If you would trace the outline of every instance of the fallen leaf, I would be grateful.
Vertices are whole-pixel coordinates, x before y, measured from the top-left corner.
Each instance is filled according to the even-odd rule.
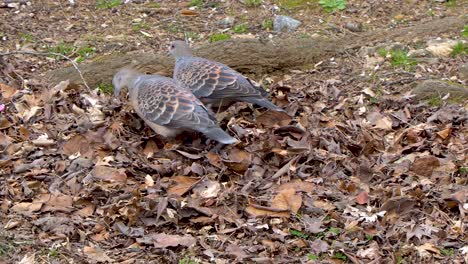
[[[282,190],[272,199],[271,206],[274,208],[283,209],[287,209],[291,211],[292,213],[297,214],[297,213],[300,208],[302,204],[302,196],[296,193],[295,189],[289,188],[291,189],[286,189]]]
[[[2,83],[0,83],[0,88],[1,94],[5,101],[8,102],[10,101],[11,97],[13,97],[18,91],[18,90],[12,87]]]
[[[238,260],[242,260],[245,258],[249,257],[249,255],[245,253],[245,252],[242,248],[237,245],[233,244],[230,244],[226,247],[225,252],[228,254],[235,256]]]
[[[284,209],[279,210],[275,208],[270,208],[252,204],[248,206],[245,210],[246,213],[253,217],[260,217],[264,216],[275,217],[286,217],[286,218],[290,216],[290,214],[289,210],[282,210]]]
[[[127,179],[127,175],[126,174],[125,169],[121,168],[122,169],[116,169],[112,167],[98,165],[94,167],[93,177],[94,177],[98,179],[106,181],[113,182],[125,183]]]
[[[12,211],[22,213],[20,212],[25,212],[30,214],[34,212],[38,211],[42,208],[43,204],[42,202],[31,202],[33,203],[25,202],[21,202],[16,204],[12,207],[9,209]]]
[[[444,139],[448,138],[452,130],[451,128],[447,128],[447,129],[442,130],[436,133],[437,135],[443,139]]]
[[[175,176],[171,178],[175,183],[175,184],[170,187],[167,191],[168,194],[170,194],[178,196],[182,196],[192,188],[194,187],[196,183],[198,183],[200,179],[197,179],[184,176]]]
[[[157,234],[153,233],[145,236],[145,237],[136,239],[138,243],[149,244],[153,244],[155,248],[162,248],[182,246],[185,247],[190,247],[196,244],[196,239],[190,235],[186,235],[182,236],[178,235],[170,235],[163,233]]]
[[[357,195],[356,198],[357,203],[361,205],[367,204],[369,201],[369,196],[367,192],[365,191],[363,191]]]
[[[316,186],[314,183],[309,182],[300,180],[301,179],[298,179],[285,183],[282,184],[276,188],[277,191],[289,189],[293,189],[297,192],[312,193]]]
[[[101,248],[97,247],[86,246],[83,248],[83,252],[88,259],[93,262],[114,262],[114,260],[107,256],[107,255]]]
[[[256,117],[256,121],[257,125],[261,127],[270,128],[279,126],[282,127],[282,126],[286,126],[290,123],[292,119],[287,113],[283,112],[279,112],[271,110],[269,110]]]
[[[229,158],[228,160],[224,160],[224,163],[231,169],[239,173],[243,173],[247,170],[250,165],[252,161],[252,154],[249,153],[243,150],[241,150],[237,148],[232,148],[229,154]]]
[[[218,194],[221,190],[221,185],[218,181],[204,180],[196,185],[193,189],[193,192],[197,194],[201,197],[205,199],[210,198],[214,198],[218,196]]]
[[[62,147],[62,153],[65,155],[70,156],[80,154],[81,156],[85,156],[85,154],[90,152],[91,150],[88,140],[82,135],[75,135],[75,136],[68,140]]]
[[[70,212],[74,209],[73,206],[73,199],[71,196],[60,194],[41,194],[36,201],[44,203],[44,207],[42,207],[41,211],[44,212],[49,212],[49,211],[53,212],[57,211],[66,212]]]
[[[435,169],[440,166],[440,162],[439,161],[436,157],[432,156],[425,156],[421,157],[417,157],[414,161],[412,165],[410,170],[416,174],[421,176],[430,177]]]
[[[33,264],[37,263],[35,261],[35,255],[33,252],[31,255],[27,254],[17,263],[20,264]]]
[[[198,12],[197,12],[193,10],[187,9],[181,10],[181,15],[186,16],[198,16]]]

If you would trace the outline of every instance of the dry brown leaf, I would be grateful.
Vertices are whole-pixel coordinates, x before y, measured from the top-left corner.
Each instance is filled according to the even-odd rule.
[[[170,235],[163,233],[161,233],[157,234],[153,233],[147,235],[143,238],[137,238],[137,242],[145,244],[153,244],[155,248],[162,248],[182,246],[186,247],[190,247],[196,244],[196,239],[190,235],[186,235],[182,236],[178,235]]]
[[[37,200],[44,203],[44,208],[43,206],[41,210],[42,212],[46,212],[50,211],[53,212],[57,211],[66,212],[70,212],[74,209],[73,206],[73,199],[71,196],[60,194],[40,194]]]
[[[226,253],[234,256],[239,260],[243,260],[243,259],[248,257],[248,256],[242,248],[237,245],[233,244],[229,244],[226,248],[225,251]]]
[[[93,203],[88,203],[86,206],[79,210],[73,213],[82,217],[88,217],[93,215],[95,209],[95,205],[91,204]]]
[[[369,201],[369,196],[367,192],[365,191],[363,191],[357,195],[356,198],[357,203],[361,205],[367,204]]]
[[[316,187],[314,183],[303,181],[299,179],[295,180],[293,180],[289,182],[281,184],[281,185],[276,188],[276,190],[280,190],[293,189],[297,192],[299,192],[312,193],[313,191]]]
[[[223,165],[221,161],[221,159],[218,154],[217,154],[213,152],[208,152],[206,155],[206,157],[210,163],[212,165],[216,167],[221,168]]]
[[[326,211],[330,211],[335,209],[336,208],[331,202],[324,200],[315,200],[312,205],[318,208],[322,209]]]
[[[17,263],[20,264],[33,264],[37,263],[35,261],[35,255],[33,252],[31,255],[27,254]]]
[[[440,131],[436,133],[437,135],[443,139],[444,139],[448,138],[452,130],[452,128],[447,128],[445,129]]]
[[[289,211],[279,210],[279,211],[274,208],[265,208],[260,206],[256,206],[250,205],[244,211],[253,217],[260,217],[264,216],[275,217],[286,217],[286,218],[290,216],[290,212]]]
[[[418,175],[428,177],[430,177],[435,169],[440,166],[440,162],[439,161],[436,157],[432,156],[425,156],[421,157],[417,157],[414,161],[411,167],[411,171]]]
[[[184,176],[175,176],[171,178],[175,183],[174,185],[170,187],[167,191],[168,194],[170,194],[178,196],[182,196],[187,192],[198,182],[199,182],[199,179],[192,178]]]
[[[197,12],[193,10],[187,9],[181,10],[181,15],[186,16],[198,16],[198,12]]]
[[[106,181],[113,182],[125,183],[127,179],[127,175],[126,174],[125,169],[121,168],[122,169],[116,169],[112,167],[103,166],[101,165],[96,165],[94,171],[93,176],[98,179]]]
[[[302,204],[302,197],[300,194],[296,194],[295,190],[291,188],[287,189],[285,189],[280,191],[272,200],[271,205],[273,208],[284,209],[290,210],[292,213],[297,214],[297,213],[300,208]]]
[[[2,83],[0,83],[0,89],[2,96],[6,102],[9,102],[12,96],[13,97],[18,91],[18,90],[12,87]]]
[[[233,170],[240,173],[244,173],[248,168],[250,165],[252,161],[252,154],[249,153],[243,150],[241,150],[237,148],[232,148],[229,154],[229,159],[224,161],[227,166]]]
[[[107,256],[107,255],[101,248],[97,247],[90,246],[86,246],[83,248],[83,252],[88,259],[92,262],[114,262],[114,260]]]
[[[14,205],[10,210],[16,212],[23,212],[30,213],[38,211],[42,208],[43,204],[42,202],[31,202],[33,203],[26,202],[22,202]]]
[[[260,115],[256,118],[256,122],[258,126],[269,128],[280,126],[286,126],[290,123],[292,119],[287,113],[283,112],[279,112],[271,110],[268,110]]]
[[[62,152],[63,154],[68,156],[80,154],[83,156],[93,150],[91,150],[88,140],[83,136],[81,135],[76,135],[66,142],[62,147]]]

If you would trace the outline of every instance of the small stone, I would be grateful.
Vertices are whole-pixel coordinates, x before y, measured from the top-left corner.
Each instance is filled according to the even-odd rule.
[[[274,20],[273,27],[274,31],[280,32],[281,31],[294,32],[301,24],[301,22],[288,16],[279,15],[277,16],[276,16]]]
[[[413,90],[412,93],[416,95],[416,99],[422,100],[427,99],[434,96],[438,96],[443,97],[450,93],[450,98],[468,99],[468,89],[462,85],[458,85],[446,82],[439,80],[425,80],[417,85]]]
[[[430,54],[427,50],[423,49],[418,49],[416,50],[411,50],[408,52],[408,56],[416,58],[421,57],[426,57],[430,55]]]
[[[235,18],[233,17],[227,16],[229,17],[227,17],[222,20],[218,22],[219,24],[224,26],[228,26],[228,27],[233,25],[235,21]]]
[[[426,50],[428,51],[435,56],[437,56],[446,57],[450,55],[452,51],[454,46],[459,42],[455,40],[445,39],[435,39],[427,42],[427,46]]]
[[[361,32],[363,31],[362,24],[360,23],[349,22],[345,24],[345,28],[346,28],[351,31],[354,32]]]
[[[468,82],[468,63],[464,63],[466,64],[462,64],[459,68],[458,73],[460,80],[465,81],[463,82]]]

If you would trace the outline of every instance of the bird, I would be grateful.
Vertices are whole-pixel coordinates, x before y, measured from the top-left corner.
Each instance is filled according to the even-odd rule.
[[[267,99],[268,93],[261,87],[253,84],[250,80],[226,65],[218,62],[199,57],[193,56],[189,45],[184,41],[172,41],[168,52],[175,57],[175,65],[173,77],[177,83],[190,89],[196,97],[206,104],[220,104],[235,101],[242,101],[254,104],[280,112],[284,112],[284,110],[274,104]]]
[[[212,112],[206,108],[200,100],[195,97],[191,91],[186,88],[180,86],[171,78],[158,75],[148,75],[131,68],[122,68],[114,76],[112,82],[114,89],[114,96],[119,96],[122,88],[127,87],[129,95],[129,100],[135,111],[145,122],[149,126],[158,134],[167,138],[171,138],[185,130],[201,132],[209,138],[217,141],[223,144],[233,144],[238,141],[232,137],[218,126],[215,118]]]

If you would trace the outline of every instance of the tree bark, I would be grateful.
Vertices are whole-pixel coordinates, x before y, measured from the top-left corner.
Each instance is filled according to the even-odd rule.
[[[222,62],[242,73],[262,74],[267,73],[312,65],[325,58],[338,55],[343,52],[359,48],[363,46],[372,46],[384,42],[398,42],[407,43],[430,38],[439,37],[445,33],[460,32],[464,25],[468,23],[468,16],[464,15],[460,17],[448,17],[427,22],[423,22],[403,28],[380,30],[358,34],[348,34],[341,38],[332,39],[322,38],[296,39],[289,38],[268,40],[256,39],[234,39],[226,41],[212,43],[195,49],[195,55]],[[101,83],[111,83],[112,77],[119,68],[126,66],[132,66],[145,72],[171,76],[174,63],[174,59],[165,54],[132,53],[123,54],[119,53],[101,57],[91,62],[82,64],[79,67],[86,81],[92,88]],[[46,76],[49,82],[56,83],[67,79],[74,83],[83,83],[76,69],[71,66],[65,68],[51,71]]]

